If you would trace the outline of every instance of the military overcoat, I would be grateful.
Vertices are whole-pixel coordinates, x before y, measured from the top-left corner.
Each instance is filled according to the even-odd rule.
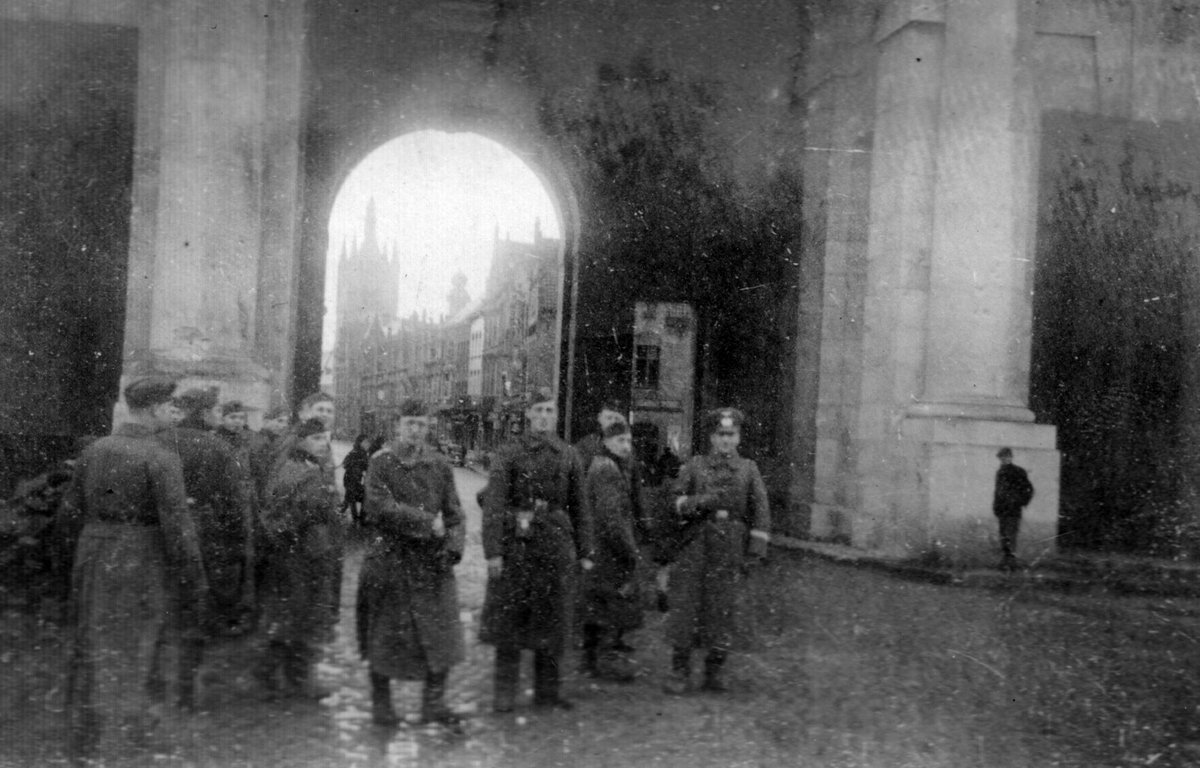
[[[460,622],[454,566],[462,556],[465,537],[465,523],[450,464],[439,453],[422,446],[415,448],[398,447],[385,449],[371,458],[365,481],[365,520],[372,539],[362,567],[357,596],[357,626],[360,651],[373,671],[393,679],[422,680],[428,671],[443,672],[464,658],[463,630]],[[441,513],[446,533],[441,538],[432,535],[436,514]]]
[[[268,638],[303,642],[319,640],[337,606],[331,604],[334,593],[328,561],[331,551],[336,548],[337,492],[327,479],[317,458],[295,447],[290,457],[277,468],[268,485],[264,501],[259,513],[263,540],[263,570],[260,591],[261,625]]]
[[[640,627],[642,623],[637,575],[641,557],[635,534],[635,513],[633,479],[628,460],[618,458],[604,449],[594,458],[588,471],[585,486],[586,503],[592,514],[594,529],[594,568],[583,576],[583,623],[614,629],[628,630]]]
[[[178,455],[181,462],[190,511],[195,520],[212,597],[213,621],[218,624],[236,621],[253,600],[254,523],[246,469],[239,462],[233,449],[212,432],[182,426],[158,432],[158,440]]]
[[[755,462],[737,455],[725,456],[714,453],[693,458],[682,467],[674,488],[676,495],[687,499],[675,513],[680,529],[681,543],[670,578],[669,595],[670,611],[667,621],[667,637],[672,646],[678,648],[731,648],[737,635],[736,619],[743,565],[748,549],[765,551],[765,540],[752,538],[749,531],[769,532],[770,512],[766,487]]]
[[[592,554],[592,519],[583,496],[583,475],[575,449],[553,435],[526,433],[500,448],[493,462],[484,501],[483,520],[483,544],[486,558],[503,557],[502,575],[488,580],[480,639],[487,643],[563,653],[573,622],[577,561]],[[520,510],[535,511],[527,531],[521,531],[517,517]]]
[[[74,562],[69,610],[74,636],[68,664],[67,705],[73,740],[86,740],[103,718],[115,723],[143,716],[155,702],[150,696],[164,677],[163,647],[183,605],[201,606],[206,599],[206,583],[195,524],[188,510],[179,458],[156,439],[152,430],[137,424],[123,424],[112,435],[94,442],[78,459],[72,484],[65,499],[65,513],[83,522]]]

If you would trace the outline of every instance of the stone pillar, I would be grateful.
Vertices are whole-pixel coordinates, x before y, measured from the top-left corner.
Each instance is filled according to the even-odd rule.
[[[144,235],[141,252],[132,254],[129,293],[130,313],[126,336],[125,379],[151,372],[179,375],[184,386],[218,384],[222,399],[241,399],[253,408],[252,418],[271,401],[281,375],[280,336],[287,338],[289,315],[276,307],[294,302],[290,264],[296,206],[300,63],[296,27],[303,4],[253,0],[172,0],[147,21],[153,28],[143,28],[144,54],[158,60],[142,69],[158,73],[158,79],[139,84],[140,124],[153,130],[140,150],[135,187],[150,206],[135,209],[134,231]],[[271,292],[269,302],[260,301],[260,279]],[[274,312],[268,319],[259,316],[265,309]]]
[[[1059,459],[1053,426],[1033,424],[1033,413],[1027,408],[1031,338],[1033,241],[1036,218],[1036,142],[1038,119],[1028,53],[1032,39],[1034,4],[1025,0],[958,0],[946,4],[937,124],[923,369],[920,392],[899,428],[904,453],[913,461],[917,508],[909,513],[919,524],[909,526],[913,546],[934,549],[960,560],[989,557],[995,546],[996,524],[990,508],[999,446],[1012,446],[1017,463],[1029,469],[1038,494],[1026,512],[1021,551],[1029,559],[1053,550],[1057,521]]]

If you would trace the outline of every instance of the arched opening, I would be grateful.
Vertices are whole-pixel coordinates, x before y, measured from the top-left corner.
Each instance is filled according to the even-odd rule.
[[[359,433],[378,433],[407,397],[423,400],[434,416],[433,438],[457,453],[490,449],[520,422],[522,392],[539,386],[559,390],[566,278],[561,207],[529,164],[510,148],[479,133],[418,129],[383,143],[358,162],[338,187],[329,212],[325,270],[325,312],[322,333],[322,387],[335,394],[339,431],[349,438]]]

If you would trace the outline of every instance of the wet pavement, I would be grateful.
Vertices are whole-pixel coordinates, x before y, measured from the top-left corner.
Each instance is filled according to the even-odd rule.
[[[731,693],[669,697],[660,691],[670,654],[662,642],[662,614],[650,611],[645,628],[629,637],[641,667],[633,684],[609,683],[568,674],[563,692],[578,705],[572,712],[533,711],[526,700],[510,715],[491,713],[491,648],[476,642],[485,578],[475,494],[485,479],[469,469],[454,470],[469,521],[467,554],[457,571],[469,658],[450,673],[450,704],[471,714],[461,737],[410,722],[389,730],[371,725],[365,666],[357,654],[353,634],[353,602],[363,543],[351,544],[345,571],[341,623],[319,666],[320,681],[335,692],[321,703],[260,702],[245,671],[253,654],[247,642],[231,642],[210,652],[203,674],[199,714],[174,722],[148,765],[173,766],[519,768],[638,766],[870,766],[875,767],[1200,766],[1200,603],[1192,599],[1064,593],[1018,588],[1001,592],[916,582],[794,551],[774,550],[770,565],[752,577],[757,590],[744,606],[755,619],[751,648],[730,658]],[[9,615],[0,636],[0,766],[61,765],[61,628]],[[393,685],[399,712],[417,712],[419,684]]]

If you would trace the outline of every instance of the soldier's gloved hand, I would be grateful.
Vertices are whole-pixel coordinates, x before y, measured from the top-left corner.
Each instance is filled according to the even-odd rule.
[[[487,560],[487,569],[488,577],[492,579],[499,578],[503,571],[503,557],[495,557]]]
[[[591,571],[594,566],[593,561],[589,558],[580,558],[579,562],[581,569],[585,572]]]

